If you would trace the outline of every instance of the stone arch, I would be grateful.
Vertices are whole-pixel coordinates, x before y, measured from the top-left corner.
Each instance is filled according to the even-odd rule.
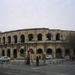
[[[33,40],[33,34],[29,34],[28,37],[30,42],[31,41]]]
[[[40,48],[38,49],[37,49],[36,53],[39,54],[43,54],[43,50]]]
[[[14,43],[17,43],[17,35],[15,35],[13,36],[14,40]]]
[[[5,44],[5,37],[3,37],[3,44]]]
[[[31,52],[31,54],[34,54],[34,50],[31,48],[29,48],[28,52]]]
[[[37,37],[38,39],[38,41],[42,41],[42,34],[40,32]]]
[[[19,37],[21,37],[21,43],[24,43],[25,41],[25,36],[23,34]]]
[[[60,40],[60,33],[57,33],[56,36],[56,40]]]
[[[24,57],[24,49],[21,49],[20,52],[20,56]]]
[[[13,51],[13,58],[17,58],[17,50],[15,48]]]
[[[49,39],[47,40],[51,40],[51,33],[48,33],[46,37]]]
[[[56,51],[56,58],[61,58],[62,56],[62,51],[59,47]]]
[[[8,44],[12,43],[11,42],[11,36],[8,36]]]
[[[50,48],[48,48],[46,52],[48,54],[52,54],[52,49]]]
[[[5,50],[2,50],[2,56],[5,56]]]
[[[10,57],[10,49],[8,49],[7,52],[7,56]]]
[[[65,50],[65,55],[70,55],[70,50],[68,49]]]

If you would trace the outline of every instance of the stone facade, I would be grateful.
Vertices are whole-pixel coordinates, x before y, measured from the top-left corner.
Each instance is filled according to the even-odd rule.
[[[65,41],[65,37],[69,34],[75,31],[60,30],[59,29],[55,30],[57,29],[40,28],[35,28],[31,29],[27,29],[17,30],[5,32],[0,32],[0,56],[4,56],[5,55],[10,57],[11,58],[16,58],[20,56],[24,56],[23,57],[28,55],[29,52],[31,58],[32,56],[35,60],[36,56],[39,56],[41,60],[42,59],[43,59],[45,55],[49,54],[53,55],[54,58],[60,58],[65,56],[66,55],[71,55],[73,53],[72,50],[69,49],[64,47],[63,45],[63,41]],[[24,48],[24,46],[26,48],[26,52]]]

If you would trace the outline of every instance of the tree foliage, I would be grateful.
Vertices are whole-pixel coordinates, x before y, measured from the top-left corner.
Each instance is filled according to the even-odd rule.
[[[66,38],[66,46],[72,49],[75,49],[75,33],[70,33]]]

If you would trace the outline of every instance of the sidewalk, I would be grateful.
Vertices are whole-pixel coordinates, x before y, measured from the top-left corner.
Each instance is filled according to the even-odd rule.
[[[66,61],[63,59],[53,59],[49,60],[39,60],[39,65],[43,65],[54,64],[59,64],[64,62],[62,61]],[[27,61],[23,60],[10,60],[10,64],[23,65],[25,65],[25,62]],[[36,60],[33,60],[33,62],[30,62],[30,65],[36,65]]]

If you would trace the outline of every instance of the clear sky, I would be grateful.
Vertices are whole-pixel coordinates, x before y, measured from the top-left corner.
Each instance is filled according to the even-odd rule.
[[[4,32],[7,31],[22,29],[35,28],[45,28],[54,29],[69,30],[74,30],[75,32],[75,0],[0,0],[0,31]]]

